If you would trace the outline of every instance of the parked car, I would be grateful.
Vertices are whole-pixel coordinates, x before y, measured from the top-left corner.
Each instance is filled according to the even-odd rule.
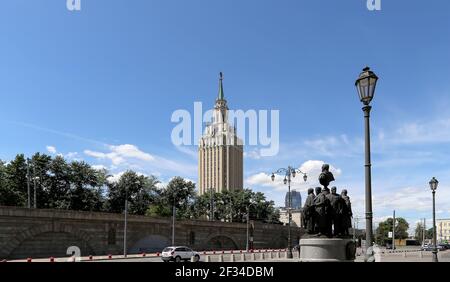
[[[177,262],[181,262],[182,260],[187,261],[191,260],[191,257],[194,257],[194,261],[196,262],[200,261],[200,254],[187,247],[183,246],[169,246],[171,247],[167,247],[162,251],[161,256],[162,260],[165,262],[173,261]]]
[[[424,251],[433,251],[434,249],[434,245],[431,244],[429,245],[422,246],[421,250]],[[442,245],[437,245],[436,249],[439,251],[441,251],[445,250],[445,247]]]
[[[439,243],[438,248],[441,247],[443,251],[444,250],[450,249],[450,244],[440,244]]]

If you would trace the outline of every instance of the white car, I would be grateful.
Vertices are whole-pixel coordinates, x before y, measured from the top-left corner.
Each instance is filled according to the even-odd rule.
[[[197,262],[200,260],[200,254],[196,252],[189,248],[184,246],[170,246],[172,247],[167,247],[162,251],[161,256],[162,260],[165,262],[173,261],[178,262],[182,261],[182,260],[186,261],[190,261],[192,256],[193,258],[194,256],[194,261]]]

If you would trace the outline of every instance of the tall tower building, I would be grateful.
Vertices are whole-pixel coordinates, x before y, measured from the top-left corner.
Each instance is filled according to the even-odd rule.
[[[199,142],[199,147],[198,151],[199,157],[199,194],[209,193],[209,188],[216,192],[221,192],[227,190],[231,191],[241,189],[243,189],[243,145],[242,141],[236,134],[236,128],[231,125],[228,121],[228,111],[227,102],[224,97],[223,84],[223,76],[220,72],[219,83],[219,89],[218,96],[215,103],[212,120],[206,127],[204,133]]]

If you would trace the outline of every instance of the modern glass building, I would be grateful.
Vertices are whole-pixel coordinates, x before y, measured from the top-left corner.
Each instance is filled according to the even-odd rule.
[[[292,202],[291,208],[294,209],[301,209],[302,205],[302,200],[301,193],[295,190],[291,190],[291,204]],[[285,198],[285,207],[288,208],[289,206],[289,192],[287,192]]]

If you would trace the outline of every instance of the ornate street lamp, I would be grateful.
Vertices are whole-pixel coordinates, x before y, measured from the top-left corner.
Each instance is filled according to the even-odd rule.
[[[369,67],[365,67],[359,76],[355,83],[355,85],[357,88],[360,100],[364,105],[369,105],[374,96],[376,84],[378,80],[378,78],[375,74],[375,73],[371,71]]]
[[[283,181],[284,185],[288,184],[288,252],[287,257],[289,258],[293,258],[292,248],[291,231],[291,222],[292,218],[291,211],[292,201],[290,189],[291,179],[291,175],[294,179],[297,172],[303,174],[303,178],[306,183],[307,179],[307,174],[298,169],[295,169],[290,166],[287,167],[289,168],[281,168],[277,170],[278,171],[272,173],[271,178],[273,182],[275,179],[275,173],[279,173],[283,172],[285,173],[285,177]]]
[[[437,238],[435,215],[435,192],[438,186],[438,181],[434,176],[429,183],[431,191],[432,189],[433,201],[433,242],[432,261],[434,262],[438,262],[437,251]]]
[[[371,106],[369,105],[372,100],[373,99],[378,78],[370,69],[369,67],[365,67],[359,76],[355,83],[360,100],[364,105],[362,109],[364,113],[365,125],[365,197],[366,219],[366,255],[365,260],[367,261],[369,255],[367,251],[373,244],[372,240],[373,236],[372,221],[373,217],[372,208],[371,181],[371,168],[370,145],[370,122],[369,122]]]

